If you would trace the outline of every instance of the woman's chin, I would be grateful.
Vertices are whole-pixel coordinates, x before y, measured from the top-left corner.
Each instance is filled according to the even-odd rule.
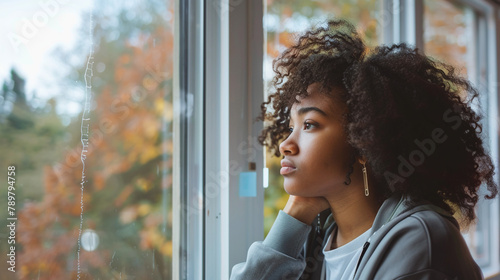
[[[308,194],[306,190],[301,189],[297,186],[290,184],[284,184],[284,189],[289,195],[300,196],[304,196],[302,197],[308,196]]]
[[[294,187],[289,185],[285,183],[284,185],[284,189],[286,193],[287,192],[290,195],[295,195]]]

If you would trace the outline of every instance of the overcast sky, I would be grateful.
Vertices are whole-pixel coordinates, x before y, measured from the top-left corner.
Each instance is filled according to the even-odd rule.
[[[0,0],[0,12],[1,16],[0,33],[0,83],[10,76],[9,71],[13,66],[27,81],[27,96],[29,100],[35,89],[38,98],[45,100],[51,97],[55,94],[54,86],[49,84],[56,82],[58,77],[47,77],[54,72],[49,70],[54,68],[54,57],[50,55],[57,46],[70,50],[74,44],[78,34],[77,32],[82,24],[82,13],[91,9],[93,0],[76,1],[60,0],[20,0],[14,1]]]

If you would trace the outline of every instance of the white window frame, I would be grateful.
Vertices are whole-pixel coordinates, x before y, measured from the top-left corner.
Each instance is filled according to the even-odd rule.
[[[254,122],[260,111],[260,105],[263,101],[263,76],[262,71],[264,46],[263,39],[263,1],[225,0],[206,1],[205,68],[206,121],[205,126],[205,240],[205,279],[228,279],[233,265],[244,261],[249,247],[253,241],[263,240],[263,204],[264,194],[263,185],[264,151],[256,142],[258,136],[263,127],[263,122]],[[239,197],[239,173],[249,171],[249,163],[255,163],[255,171],[257,176],[256,197]]]

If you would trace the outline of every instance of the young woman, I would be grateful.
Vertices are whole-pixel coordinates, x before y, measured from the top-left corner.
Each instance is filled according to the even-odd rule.
[[[484,147],[481,135],[480,116],[469,105],[479,95],[467,80],[456,75],[451,66],[435,61],[404,44],[378,47],[369,52],[351,24],[341,20],[331,20],[327,26],[306,32],[295,45],[284,52],[273,64],[276,75],[273,81],[276,90],[263,105],[261,119],[269,122],[259,141],[283,157],[281,173],[284,177],[284,187],[290,197],[265,240],[251,244],[246,261],[233,267],[230,279],[482,279],[482,273],[472,257],[460,232],[459,224],[453,214],[466,226],[476,220],[474,208],[479,198],[479,188],[484,183],[491,199],[497,195],[497,186],[493,180],[494,166]]]

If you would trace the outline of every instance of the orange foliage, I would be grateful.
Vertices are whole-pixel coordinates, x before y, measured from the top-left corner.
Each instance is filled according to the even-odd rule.
[[[162,144],[172,148],[172,139],[161,139],[162,122],[172,122],[172,113],[165,113],[172,105],[164,105],[159,110],[157,104],[166,101],[167,87],[171,84],[173,61],[173,33],[160,27],[153,34],[140,36],[140,43],[128,44],[126,51],[115,60],[114,81],[92,92],[98,107],[92,112],[89,145],[85,163],[84,215],[83,228],[95,227],[97,232],[109,223],[127,224],[133,222],[138,223],[137,244],[128,244],[137,250],[155,248],[166,257],[171,256],[171,242],[165,234],[159,231],[159,226],[162,222],[159,201],[161,190],[161,177],[156,173],[157,166],[172,166],[171,160],[164,164],[161,154],[165,152],[171,153],[173,149],[164,152]],[[19,254],[20,279],[74,279],[76,274],[76,249],[80,224],[82,167],[80,156],[82,147],[78,146],[66,152],[59,164],[45,167],[45,193],[40,202],[26,203],[19,215],[18,243],[22,244]],[[102,243],[95,252],[80,251],[82,275],[91,277],[92,271],[100,271],[101,275],[113,275],[108,266],[112,248]],[[171,184],[171,177],[162,179]],[[100,197],[109,197],[109,201],[103,201]],[[113,208],[117,214],[108,213]],[[107,232],[111,237],[114,232]]]

